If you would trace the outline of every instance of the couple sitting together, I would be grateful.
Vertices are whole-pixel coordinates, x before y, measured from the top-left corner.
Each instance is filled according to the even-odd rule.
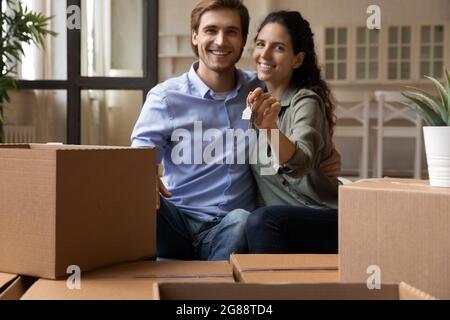
[[[157,149],[157,162],[163,164],[164,172],[157,191],[158,204],[157,219],[157,257],[190,260],[228,260],[231,253],[337,253],[338,230],[337,221],[338,176],[340,168],[340,157],[333,145],[334,108],[329,88],[321,76],[316,56],[313,35],[309,24],[298,11],[281,11],[270,13],[259,26],[252,49],[252,58],[256,67],[256,72],[238,70],[235,65],[241,57],[247,40],[250,17],[247,9],[240,0],[203,0],[198,3],[191,13],[192,47],[198,59],[187,73],[159,84],[149,92],[131,137],[133,147],[152,147]],[[268,143],[256,152],[256,161],[251,161],[251,154],[260,144],[251,139],[237,139],[237,147],[228,143],[230,130],[255,131],[258,140],[264,139]],[[204,137],[174,134],[181,132],[194,133],[200,122]],[[214,161],[205,161],[203,154],[214,153]],[[251,109],[251,119],[245,118],[247,108]],[[263,162],[263,158],[270,159],[270,166]],[[242,147],[244,154],[236,150]]]

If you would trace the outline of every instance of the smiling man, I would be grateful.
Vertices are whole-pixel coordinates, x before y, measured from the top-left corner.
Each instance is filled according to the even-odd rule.
[[[198,3],[191,14],[192,49],[200,60],[193,64],[189,72],[158,85],[150,91],[132,135],[132,147],[156,147],[158,154],[156,159],[164,165],[164,174],[159,191],[162,195],[157,216],[157,244],[159,257],[180,259],[219,260],[227,260],[232,252],[241,253],[247,251],[245,227],[249,211],[254,210],[255,196],[255,185],[248,162],[239,165],[237,161],[228,161],[231,150],[216,154],[217,163],[209,163],[194,161],[210,145],[203,141],[175,141],[173,133],[180,130],[195,132],[195,123],[201,122],[203,131],[213,130],[222,134],[211,139],[213,141],[225,141],[229,129],[248,130],[248,121],[241,119],[248,93],[260,85],[254,73],[238,70],[235,66],[242,54],[247,38],[249,26],[249,14],[247,8],[239,0],[205,0]],[[193,161],[183,164],[175,161],[173,151],[178,143],[188,144],[191,148]],[[243,141],[247,144],[244,149],[248,150],[248,141]],[[233,210],[239,207],[246,210]]]

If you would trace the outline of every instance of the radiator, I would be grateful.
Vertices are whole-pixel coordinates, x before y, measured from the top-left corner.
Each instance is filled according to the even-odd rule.
[[[9,125],[5,125],[4,128],[5,139],[5,143],[32,143],[36,142],[36,130],[35,126],[27,126]]]

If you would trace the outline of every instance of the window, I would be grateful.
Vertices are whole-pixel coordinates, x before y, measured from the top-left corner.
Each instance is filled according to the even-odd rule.
[[[82,142],[82,114],[82,104],[85,93],[94,90],[100,90],[98,96],[111,96],[110,92],[122,94],[113,96],[123,97],[128,92],[134,94],[139,91],[143,98],[149,89],[157,83],[158,55],[157,49],[158,33],[158,0],[135,0],[131,1],[115,0],[53,0],[48,2],[60,10],[55,19],[62,18],[59,22],[64,26],[66,21],[66,8],[74,5],[80,8],[83,15],[81,29],[64,30],[64,37],[56,37],[58,41],[63,41],[66,48],[65,52],[59,50],[55,56],[64,63],[58,64],[58,69],[64,70],[63,76],[38,77],[34,74],[28,74],[28,80],[18,80],[18,89],[41,90],[59,90],[64,93],[67,102],[63,104],[66,117],[66,143],[73,144],[78,144]],[[109,25],[100,22],[110,21],[100,15],[104,13],[109,14],[118,21],[131,20],[127,28],[138,28],[131,35],[124,32],[124,24],[113,24]],[[133,59],[122,59],[124,50],[132,53]],[[116,115],[120,110],[115,107],[110,113],[115,115],[112,119],[121,119]],[[109,10],[91,11],[100,5]],[[99,32],[104,29],[108,29],[107,38]],[[130,47],[123,45],[130,42],[137,44]],[[60,59],[59,56],[66,54],[66,59]],[[89,124],[93,121],[85,121],[83,125]],[[96,113],[91,111],[94,121]],[[89,109],[83,103],[83,110]],[[26,0],[33,3],[38,0]],[[106,130],[104,125],[100,130]],[[131,13],[136,14],[130,18]],[[124,6],[129,11],[124,11]],[[48,1],[38,1],[43,3]]]
[[[394,26],[388,28],[388,63],[387,68],[388,72],[388,80],[409,80],[411,77],[411,37],[412,39],[411,31],[411,27],[407,26],[398,27]]]
[[[423,77],[426,75],[428,76],[432,76],[436,78],[443,78],[444,60],[444,26],[440,25],[432,26],[428,25],[421,27],[420,36],[420,76]]]
[[[370,30],[365,27],[358,27],[356,35],[356,79],[361,80],[374,80],[378,79],[379,75],[379,45],[380,41],[379,30]]]
[[[347,80],[347,28],[327,28],[325,32],[325,78],[328,80]]]

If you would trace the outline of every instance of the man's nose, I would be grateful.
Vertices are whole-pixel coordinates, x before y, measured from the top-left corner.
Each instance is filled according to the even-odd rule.
[[[215,40],[215,44],[221,46],[219,45],[223,45],[225,41],[225,35],[223,31],[219,31],[216,35]]]

